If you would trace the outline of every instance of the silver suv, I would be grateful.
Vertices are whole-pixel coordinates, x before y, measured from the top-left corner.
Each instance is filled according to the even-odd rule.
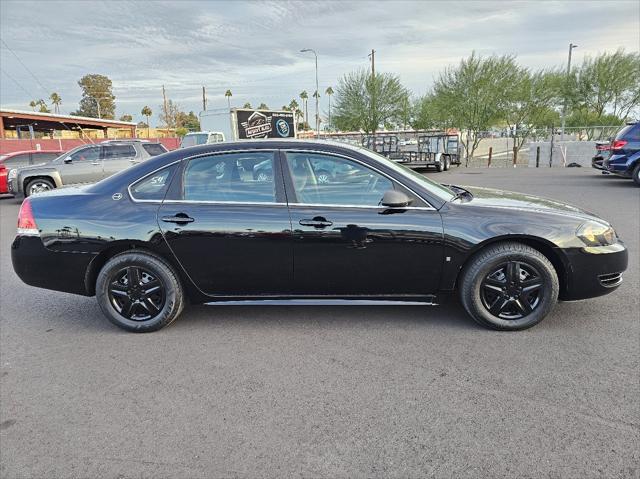
[[[64,186],[77,184],[92,183],[112,175],[146,159],[169,151],[160,143],[155,143],[142,140],[112,140],[96,144],[84,145],[71,150],[48,163],[10,170],[8,174],[8,189],[10,193],[17,194],[22,193],[26,196]]]

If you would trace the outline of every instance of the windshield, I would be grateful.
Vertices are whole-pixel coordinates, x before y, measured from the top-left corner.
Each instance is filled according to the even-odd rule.
[[[188,147],[198,145],[207,144],[208,133],[202,133],[200,134],[187,134],[183,139],[181,143],[181,148]]]
[[[447,202],[455,198],[456,194],[446,187],[403,165],[396,162],[368,149],[360,148],[359,150],[363,153],[379,161],[383,161],[392,168],[402,175],[407,176],[423,186],[426,189],[443,200]]]

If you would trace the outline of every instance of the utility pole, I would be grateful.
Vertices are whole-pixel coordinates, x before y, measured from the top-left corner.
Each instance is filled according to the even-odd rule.
[[[206,111],[207,100],[206,97],[205,88],[206,87],[202,86],[202,110],[205,111]]]
[[[376,84],[375,81],[375,51],[373,48],[370,55],[371,63],[371,76],[372,80],[371,101],[371,117],[373,124],[373,130],[372,134],[373,138],[373,148],[375,152],[376,146],[375,141],[375,137],[377,126],[377,119],[375,103],[376,98],[375,97]]]
[[[165,118],[165,122],[167,129],[167,135],[169,127],[170,129],[167,101],[165,89],[164,85],[162,85],[163,105],[164,114]]]
[[[565,120],[567,104],[567,93],[569,82],[570,75],[572,54],[572,50],[578,46],[570,43],[569,47],[568,62],[566,78],[565,85],[564,99],[561,120],[561,141],[565,140],[564,139],[565,127]]]
[[[317,52],[312,49],[306,48],[299,51],[302,53],[310,52],[314,54],[315,58],[315,80],[316,86],[315,99],[316,131],[316,138],[319,138],[320,133],[319,130],[319,125],[320,121],[319,114],[319,99],[320,93],[319,95],[318,76],[318,59]],[[307,117],[305,120],[308,124],[308,107],[307,110]]]

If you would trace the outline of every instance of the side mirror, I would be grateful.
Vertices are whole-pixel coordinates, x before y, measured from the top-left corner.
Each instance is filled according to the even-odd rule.
[[[391,207],[404,207],[409,206],[412,201],[406,194],[400,191],[394,190],[389,190],[384,193],[381,203],[382,206]]]
[[[65,164],[69,164],[73,162],[72,158],[69,156],[65,158],[64,161]]]

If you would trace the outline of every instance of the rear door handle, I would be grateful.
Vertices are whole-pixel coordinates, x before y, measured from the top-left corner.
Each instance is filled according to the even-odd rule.
[[[165,216],[161,218],[163,222],[175,223],[179,224],[183,223],[187,223],[194,222],[194,218],[190,217],[186,214],[182,213],[179,213],[174,216]]]
[[[324,228],[333,225],[333,222],[329,221],[324,218],[320,217],[316,217],[312,219],[301,219],[299,222],[300,225],[307,226],[311,226],[317,228]]]

